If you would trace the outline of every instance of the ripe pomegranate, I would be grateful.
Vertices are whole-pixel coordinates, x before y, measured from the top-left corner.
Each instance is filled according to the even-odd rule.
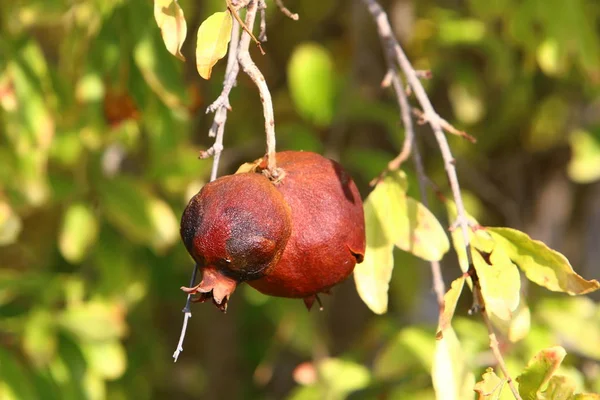
[[[181,235],[187,249],[203,273],[202,282],[193,288],[181,288],[188,293],[200,294],[196,301],[212,300],[224,312],[229,298],[238,283],[245,282],[264,294],[281,297],[303,298],[309,310],[319,293],[325,292],[350,275],[356,263],[362,262],[365,249],[365,233],[362,203],[358,190],[351,178],[338,163],[314,153],[287,151],[277,153],[277,163],[283,174],[279,181],[271,182],[262,172],[265,167],[263,159],[256,160],[245,172],[220,178],[206,185],[191,200],[183,214],[181,225]]]

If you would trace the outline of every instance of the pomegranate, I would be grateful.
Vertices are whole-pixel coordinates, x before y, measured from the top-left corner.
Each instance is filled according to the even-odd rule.
[[[264,294],[281,297],[303,298],[309,310],[320,293],[324,293],[350,275],[356,263],[362,262],[365,249],[365,233],[362,203],[358,190],[348,173],[337,163],[314,153],[287,151],[276,154],[278,166],[283,172],[279,181],[272,182],[263,174],[264,160],[259,159],[245,169],[249,171],[223,177],[205,185],[199,193],[193,197],[183,214],[181,225],[181,236],[188,251],[204,274],[201,283],[192,288],[181,288],[188,293],[199,294],[196,301],[211,301],[225,312],[229,297],[239,283],[246,282]]]

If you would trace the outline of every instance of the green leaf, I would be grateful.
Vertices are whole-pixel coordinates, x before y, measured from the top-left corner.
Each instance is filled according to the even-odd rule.
[[[478,394],[478,400],[499,400],[503,388],[506,382],[506,380],[499,378],[494,372],[493,368],[487,368],[486,372],[482,376],[482,381],[477,382],[473,390]]]
[[[538,395],[543,387],[547,384],[562,362],[567,352],[561,347],[557,346],[542,350],[529,361],[525,369],[516,379],[519,384],[519,392],[524,400],[534,400],[538,399]]]
[[[162,56],[159,50],[159,44],[160,38],[151,31],[146,31],[134,47],[134,60],[148,86],[169,108],[179,108],[185,105],[187,98],[186,87],[181,77],[180,69],[177,61],[170,57],[166,57]]]
[[[562,254],[547,247],[543,242],[534,240],[524,233],[510,228],[485,228],[490,233],[498,246],[502,247],[510,258],[526,275],[528,279],[550,290],[575,295],[590,293],[600,288],[600,283],[596,280],[586,280],[575,272],[566,258]]]
[[[107,218],[118,228],[132,240],[150,245],[157,251],[161,251],[173,245],[179,239],[179,222],[172,209],[165,201],[155,196],[134,180],[118,177],[101,183],[102,207],[106,213]]]
[[[16,358],[9,352],[2,347],[0,347],[0,375],[2,378],[0,381],[0,394],[5,395],[8,399],[23,400],[33,400],[39,398],[34,391],[32,383],[30,379],[30,375]]]
[[[568,167],[568,173],[570,178],[577,183],[590,183],[600,179],[600,168],[597,167],[600,165],[600,133],[594,134],[594,133],[582,130],[576,130],[570,134],[569,138],[572,154]]]
[[[466,277],[463,275],[452,282],[451,287],[444,296],[444,303],[440,314],[438,331],[436,335],[437,339],[441,339],[443,335],[443,331],[449,328],[461,293],[463,289]]]
[[[215,13],[202,22],[198,30],[196,52],[196,63],[198,72],[201,77],[209,80],[214,66],[219,60],[225,56],[231,36],[232,26],[232,14],[228,11]]]
[[[509,321],[512,317],[512,312],[515,311],[519,303],[520,295],[520,275],[517,267],[513,264],[504,251],[502,247],[496,246],[486,260],[478,250],[472,252],[475,269],[477,273],[481,287],[481,293],[484,299],[486,307],[486,312],[504,321]]]
[[[92,245],[95,243],[98,235],[98,222],[92,210],[84,204],[78,203],[70,206],[63,216],[62,228],[59,237],[59,248],[61,253],[65,259],[72,263],[79,263],[84,259]]]
[[[437,399],[454,400],[460,400],[472,398],[475,379],[467,363],[459,341],[453,329],[449,328],[444,331],[443,337],[437,341],[433,365],[431,374]]]
[[[157,24],[160,29],[166,47],[169,52],[184,62],[185,58],[181,53],[181,48],[186,38],[187,32],[187,27],[183,11],[176,0],[154,0],[154,16]]]
[[[429,373],[432,368],[432,362],[435,351],[436,342],[432,340],[434,334],[431,330],[420,327],[412,326],[403,329],[394,336],[379,353],[375,359],[373,368],[374,374],[377,379],[386,380],[399,378],[415,367],[417,367]]]
[[[290,94],[299,112],[303,117],[319,126],[329,126],[332,122],[335,110],[335,101],[336,93],[334,64],[333,57],[325,47],[315,43],[304,43],[294,49],[287,68]]]
[[[137,182],[131,179],[120,177],[115,178],[100,183],[101,207],[106,214],[106,218],[131,240],[138,242],[150,242],[153,229],[152,219],[149,212],[149,199],[152,195]]]

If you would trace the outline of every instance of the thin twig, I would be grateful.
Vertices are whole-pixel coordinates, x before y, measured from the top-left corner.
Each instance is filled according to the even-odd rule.
[[[512,392],[515,399],[521,400],[521,397],[510,375],[507,367],[500,350],[498,341],[491,322],[488,316],[484,309],[481,314],[488,331],[488,335],[490,342],[490,348],[496,359],[499,367],[503,374]]]
[[[276,3],[279,8],[283,14],[295,21],[299,20],[299,15],[296,13],[292,13],[289,9],[285,7],[282,0],[275,0]]]
[[[416,72],[393,34],[387,15],[376,0],[363,0],[376,23],[379,35],[390,58],[397,62],[424,111],[424,117],[430,125],[440,148],[445,167],[457,209],[457,221],[461,229],[466,251],[469,268],[469,273],[473,281],[474,295],[474,302],[473,309],[485,311],[485,304],[481,294],[479,281],[473,265],[470,242],[468,221],[462,198],[453,158],[448,142],[442,130],[442,120],[434,109]],[[505,366],[503,358],[500,351],[494,353],[516,400],[522,400]],[[491,345],[497,347],[497,339],[494,344],[495,335],[490,325],[489,329]]]
[[[262,42],[266,42],[267,40],[266,25],[266,12],[267,6],[265,1],[263,0],[259,0],[258,4],[258,8],[260,12],[260,26],[258,39]]]
[[[402,150],[398,156],[388,164],[388,170],[399,169],[401,162],[405,161],[412,149],[413,159],[418,179],[420,193],[422,202],[425,207],[429,208],[426,188],[427,178],[414,132],[414,128],[410,112],[410,105],[403,87],[403,83],[395,66],[389,71],[392,71],[391,83],[397,98],[405,131],[405,142]],[[439,261],[432,261],[430,263],[432,274],[433,288],[440,310],[444,302],[445,286]],[[388,64],[394,65],[387,56]],[[408,146],[407,141],[411,141]]]
[[[464,131],[459,130],[447,121],[440,117],[439,120],[442,129],[451,134],[462,137],[468,140],[472,143],[476,143],[477,139]],[[428,122],[428,121],[425,115],[421,110],[417,108],[413,108],[412,111],[415,116],[419,119],[419,123],[424,124]]]
[[[267,149],[267,170],[273,179],[277,179],[280,174],[276,166],[276,150],[275,127],[273,107],[271,95],[263,75],[251,58],[249,51],[250,36],[245,30],[242,34],[239,47],[238,58],[240,64],[243,70],[253,81],[258,88],[263,108],[265,122],[265,126]],[[257,2],[253,1],[248,4],[246,15],[246,25],[253,28],[257,10]]]
[[[249,35],[249,36],[256,44],[261,52],[263,56],[265,53],[261,45],[261,43],[253,34],[247,23],[244,23],[236,10],[240,8],[239,4],[237,7],[233,4],[231,0],[226,0],[227,6],[234,18],[241,26],[245,33]],[[253,1],[248,1],[246,6],[248,11],[252,6],[255,6],[255,0],[251,0]],[[246,17],[246,18],[248,22],[248,17]],[[251,28],[253,26],[253,22],[252,24]]]
[[[216,180],[221,153],[223,149],[223,137],[224,129],[227,118],[227,113],[230,108],[229,101],[229,94],[235,83],[239,70],[239,65],[237,61],[237,56],[240,34],[240,25],[235,19],[232,26],[231,41],[225,75],[223,89],[219,97],[207,108],[207,113],[216,111],[215,117],[209,133],[209,137],[216,137],[214,145],[206,151],[200,153],[200,158],[206,158],[209,156],[214,156],[210,179],[212,181]],[[183,342],[186,334],[188,321],[192,316],[190,305],[192,295],[188,294],[185,306],[183,310],[184,314],[184,320],[178,344],[173,356],[175,363],[179,355],[183,350]],[[195,265],[189,287],[194,287],[199,265]]]
[[[183,343],[185,336],[187,328],[187,324],[189,319],[192,315],[190,306],[192,295],[188,294],[185,306],[183,310],[184,314],[184,319],[182,329],[180,335],[179,341],[176,349],[173,355],[174,362],[177,362],[179,355],[183,350]],[[198,265],[196,264],[194,268],[190,282],[190,287],[193,287],[195,285],[196,277],[198,270]]]

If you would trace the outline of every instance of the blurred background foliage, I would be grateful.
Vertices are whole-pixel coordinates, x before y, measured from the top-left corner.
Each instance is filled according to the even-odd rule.
[[[225,62],[218,63],[209,82],[201,81],[194,66],[195,30],[208,15],[226,8],[222,0],[181,0],[190,31],[182,52],[189,60],[184,64],[167,53],[147,0],[18,0],[0,2],[0,399],[141,399],[184,398],[244,399],[435,398],[430,377],[437,312],[427,264],[398,251],[390,295],[390,311],[384,316],[373,316],[358,298],[351,278],[324,299],[325,311],[307,313],[301,301],[268,298],[244,286],[238,289],[225,316],[209,305],[194,305],[183,354],[175,365],[171,358],[179,334],[185,297],[178,287],[188,283],[193,264],[179,241],[178,223],[187,201],[207,181],[211,160],[197,160],[198,151],[213,144],[207,133],[213,117],[203,111],[220,93]],[[440,114],[478,139],[477,145],[451,137],[468,210],[483,224],[516,227],[567,255],[577,272],[589,279],[600,277],[600,2],[593,0],[384,0],[397,34],[417,68],[430,69],[434,77],[425,84]],[[360,1],[290,0],[286,4],[301,17],[297,23],[286,18],[268,1],[268,40],[263,58],[253,49],[254,58],[265,75],[274,98],[279,149],[313,150],[339,160],[351,171],[366,197],[369,182],[399,150],[403,134],[393,96],[379,86],[386,69],[373,22]],[[519,334],[501,336],[509,367],[517,373],[539,349],[561,343],[569,352],[561,372],[574,378],[580,391],[600,392],[600,307],[593,297],[570,298],[525,286],[532,319]],[[265,146],[259,97],[249,78],[241,75],[232,96],[220,174],[231,173],[241,163],[262,156]],[[454,324],[468,363],[478,377],[493,361],[485,328],[476,317],[468,317],[469,298],[463,298]],[[447,190],[443,164],[429,130],[418,129],[420,144],[430,176],[443,190]],[[446,283],[460,275],[453,253],[442,262]],[[432,210],[444,220],[443,205],[432,198]]]

